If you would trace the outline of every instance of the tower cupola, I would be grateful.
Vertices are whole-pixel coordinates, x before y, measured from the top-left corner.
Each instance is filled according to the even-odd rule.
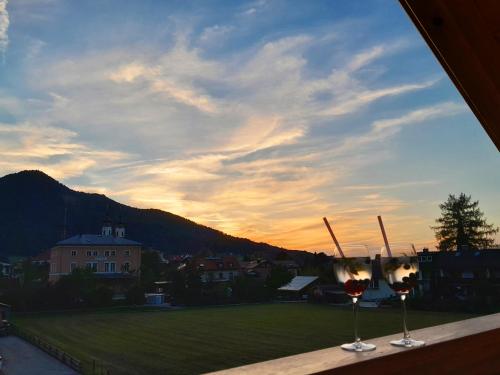
[[[120,238],[124,238],[125,236],[125,227],[124,223],[120,220],[116,226],[115,227],[115,237]]]
[[[112,236],[113,234],[113,229],[111,220],[107,217],[104,221],[102,227],[102,236]]]

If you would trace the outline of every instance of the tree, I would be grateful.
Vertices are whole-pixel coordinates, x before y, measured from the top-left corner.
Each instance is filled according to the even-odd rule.
[[[431,227],[435,232],[436,239],[439,241],[438,249],[442,251],[450,251],[463,248],[476,249],[487,248],[493,246],[495,242],[494,235],[500,230],[492,224],[489,224],[484,217],[484,213],[480,210],[478,201],[472,201],[471,197],[462,193],[457,197],[451,194],[448,197],[447,201],[439,205],[441,212],[441,217],[436,220],[437,226]]]
[[[266,280],[266,286],[274,290],[278,288],[283,286],[288,283],[293,279],[293,276],[286,268],[278,266],[278,267],[273,268]]]
[[[19,279],[21,286],[26,287],[31,287],[37,285],[42,285],[46,283],[48,279],[48,265],[38,265],[34,264],[28,259],[22,262],[18,270],[20,275]]]
[[[56,296],[56,302],[58,307],[65,308],[83,307],[89,304],[89,302],[92,298],[92,295],[95,291],[97,287],[97,282],[95,274],[91,270],[87,269],[75,268],[71,274],[62,276],[54,285],[54,292]]]
[[[127,290],[126,294],[126,298],[127,304],[132,305],[141,305],[145,304],[146,300],[145,295],[145,289],[138,283],[133,285]]]
[[[162,266],[160,256],[157,251],[143,251],[141,257],[141,283],[146,289],[150,289],[154,287],[154,282],[161,280],[162,270]]]

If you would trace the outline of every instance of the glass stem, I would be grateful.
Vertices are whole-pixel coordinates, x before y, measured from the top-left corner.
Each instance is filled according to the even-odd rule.
[[[354,328],[354,338],[355,344],[359,344],[361,340],[360,339],[358,333],[358,300],[357,296],[352,298],[353,308]]]
[[[401,298],[402,307],[403,323],[403,327],[404,339],[406,340],[410,338],[410,336],[409,332],[407,328],[407,320],[406,301],[405,303],[406,296],[405,294],[401,294],[400,298]]]

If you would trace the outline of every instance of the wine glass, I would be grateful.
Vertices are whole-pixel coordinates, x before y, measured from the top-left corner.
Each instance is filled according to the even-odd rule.
[[[403,338],[399,340],[390,341],[391,345],[410,348],[413,347],[419,347],[425,345],[424,341],[415,340],[411,338],[407,327],[406,304],[405,300],[410,292],[418,283],[418,259],[416,251],[413,245],[394,243],[396,244],[389,244],[383,247],[381,251],[381,265],[383,276],[390,286],[400,298],[402,307],[403,329]]]
[[[333,269],[339,283],[343,284],[344,290],[348,296],[352,298],[354,333],[354,342],[341,345],[341,348],[348,351],[360,352],[376,350],[376,346],[372,344],[362,342],[358,334],[358,319],[359,299],[365,290],[369,285],[372,274],[372,264],[368,249],[365,245],[349,245],[347,246],[342,246],[342,256],[334,258]]]

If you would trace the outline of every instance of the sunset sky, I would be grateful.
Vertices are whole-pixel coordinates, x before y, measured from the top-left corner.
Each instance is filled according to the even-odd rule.
[[[333,244],[320,218],[328,216],[341,243],[364,243],[375,247],[383,244],[375,216],[382,214],[391,241],[414,242],[418,247],[435,245],[431,226],[448,194],[464,192],[477,199],[490,222],[500,225],[500,158],[497,150],[396,1],[392,0],[261,1],[136,1],[0,0],[0,176],[25,169],[40,169],[74,189],[103,193],[118,201],[138,207],[157,207],[232,234],[289,248],[331,251]]]

